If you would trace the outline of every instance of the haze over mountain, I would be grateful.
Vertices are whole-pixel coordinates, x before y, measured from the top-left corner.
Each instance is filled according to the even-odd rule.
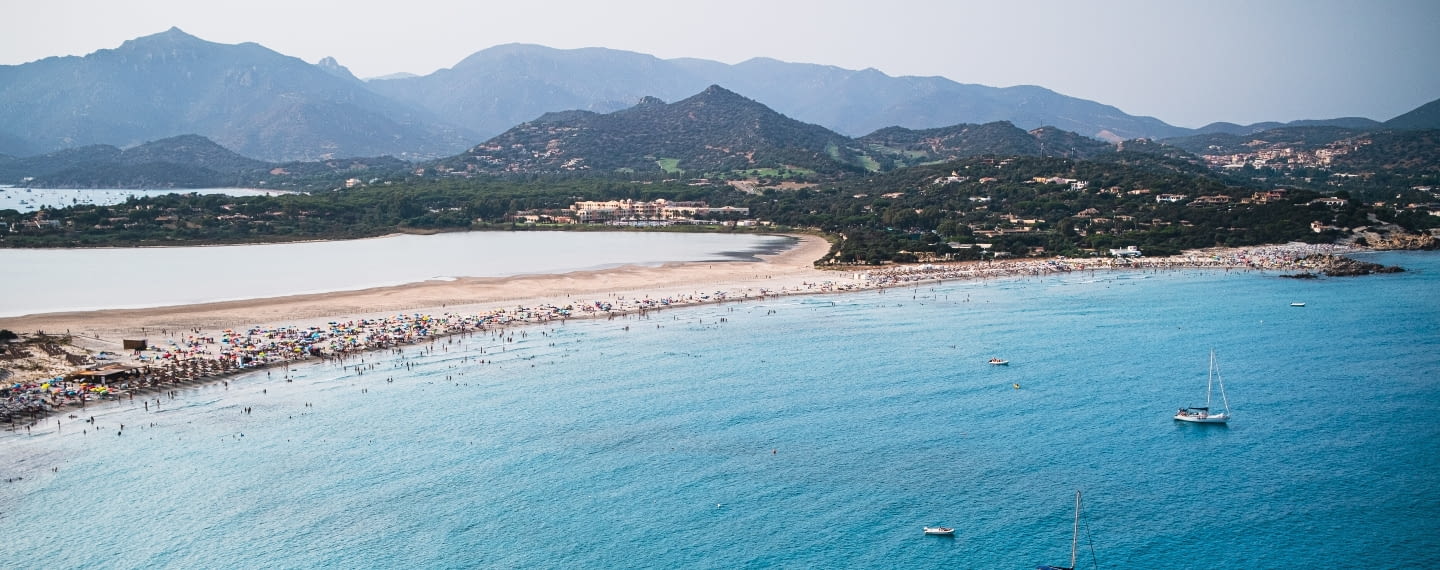
[[[1222,122],[1212,123],[1194,130],[1193,134],[1199,135],[1214,134],[1244,135],[1257,133],[1269,130],[1291,127],[1337,127],[1351,129],[1368,129],[1381,128],[1383,123],[1371,119],[1360,117],[1345,117],[1336,119],[1314,120],[1297,120],[1286,123],[1274,122],[1264,122],[1247,125],[1239,125],[1234,123]]]
[[[1050,127],[1027,131],[1003,121],[979,125],[967,124],[917,131],[894,126],[855,140],[815,124],[798,121],[715,84],[700,93],[671,104],[649,96],[631,108],[605,114],[588,111],[553,112],[515,127],[458,156],[441,160],[435,165],[450,174],[638,171],[642,172],[677,171],[703,176],[764,170],[834,174],[885,171],[917,165],[982,155],[1084,158],[1115,151],[1112,144]]]
[[[412,164],[392,157],[333,159],[320,161],[275,163],[252,159],[233,152],[200,135],[182,135],[144,143],[124,150],[111,145],[89,145],[21,158],[0,155],[0,184],[21,184],[38,187],[83,188],[195,188],[237,186],[285,189],[332,188],[336,181],[355,176],[389,175],[410,170]]]
[[[1387,121],[1383,124],[1388,127],[1400,129],[1440,129],[1440,99],[1437,99]]]
[[[920,131],[893,127],[856,139],[781,115],[764,105],[719,86],[713,86],[673,104],[646,97],[633,107],[606,114],[578,110],[549,113],[515,127],[459,155],[414,165],[444,176],[594,172],[686,173],[692,176],[753,176],[761,172],[824,176],[879,172],[982,155],[1087,158],[1116,151],[1115,145],[1048,126],[1026,132],[1005,121],[980,125],[966,124]],[[392,157],[277,163],[246,159],[199,135],[185,135],[150,142],[123,150],[110,145],[91,145],[23,158],[0,156],[0,183],[71,187],[188,187],[226,185],[289,187],[305,183],[332,184],[339,178],[414,172],[415,167]]]
[[[21,178],[34,178],[34,182],[44,186],[58,181],[61,185],[75,187],[196,187],[232,180],[233,176],[266,168],[266,163],[239,155],[199,135],[184,135],[141,144],[125,150],[109,145],[88,145],[25,158],[0,158],[0,181],[7,183],[19,182]]]
[[[958,83],[942,77],[891,77],[873,69],[859,70],[758,58],[733,65],[700,59],[662,59],[639,53],[599,48],[562,50],[523,44],[502,45],[477,52],[452,67],[424,76],[396,75],[362,82],[333,57],[311,64],[252,43],[231,45],[208,42],[174,29],[80,57],[54,57],[16,66],[0,66],[0,154],[24,156],[101,143],[121,148],[183,134],[199,134],[243,155],[271,162],[388,155],[416,161],[450,155],[548,113],[580,111],[602,114],[628,109],[646,98],[681,100],[714,85],[801,123],[823,127],[841,138],[951,128],[1003,123],[1033,134],[1044,127],[1101,140],[1174,137],[1196,133],[1249,134],[1277,126],[1332,126],[1367,130],[1381,125],[1364,117],[1241,126],[1218,122],[1195,132],[1032,85],[1002,88]],[[1392,128],[1438,127],[1436,102],[1385,123]],[[962,144],[938,154],[964,153]]]
[[[224,45],[208,42],[174,29],[129,41],[115,49],[98,51],[83,57],[55,57],[17,66],[0,66],[0,133],[38,151],[95,144],[125,146],[181,134],[200,134],[242,154],[268,160],[315,159],[330,155],[437,154],[462,149],[470,136],[422,121],[423,113],[375,94],[336,62],[317,66],[272,51],[257,44]]]
[[[421,77],[370,80],[375,91],[421,106],[481,134],[494,134],[549,111],[573,109],[606,112],[627,108],[646,95],[674,101],[713,84],[740,93],[796,120],[822,125],[848,136],[859,136],[884,127],[931,128],[957,124],[1008,121],[1024,129],[1050,126],[1106,140],[1183,135],[1190,132],[1149,117],[1133,117],[1113,107],[1060,94],[1034,85],[1000,88],[958,83],[941,77],[891,77],[873,69],[854,71],[831,66],[789,63],[759,57],[734,65],[700,59],[660,59],[649,55],[601,48],[562,50],[526,44],[509,44],[486,49],[471,55],[453,67]]]

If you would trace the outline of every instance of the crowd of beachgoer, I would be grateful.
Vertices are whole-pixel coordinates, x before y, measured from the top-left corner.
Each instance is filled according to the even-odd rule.
[[[0,422],[14,424],[21,421],[33,422],[53,412],[67,408],[82,407],[91,402],[128,397],[133,399],[134,394],[206,379],[238,371],[240,367],[230,361],[203,359],[167,359],[148,365],[111,367],[102,377],[83,370],[67,375],[29,382],[17,382],[0,386]]]
[[[1288,244],[1234,249],[1196,250],[1182,255],[1150,258],[1146,257],[1028,259],[1002,260],[896,266],[858,273],[855,277],[867,287],[880,287],[927,281],[958,279],[978,279],[1043,275],[1076,271],[1104,269],[1191,269],[1304,270],[1312,268],[1305,258],[1319,254],[1334,254],[1354,251],[1352,247],[1330,244]]]
[[[133,356],[140,360],[186,362],[197,359],[223,361],[238,369],[278,364],[311,357],[334,358],[353,353],[391,348],[449,335],[498,330],[515,325],[547,323],[575,318],[624,315],[669,307],[759,298],[805,292],[831,292],[851,289],[855,286],[824,282],[803,284],[799,287],[773,289],[761,288],[736,294],[720,291],[659,297],[629,298],[617,295],[605,299],[557,305],[550,303],[494,310],[472,314],[446,312],[440,315],[413,313],[380,318],[333,321],[321,326],[254,327],[242,330],[227,329],[217,334],[203,334],[199,331],[168,341],[168,345],[147,355],[139,350]]]
[[[0,386],[0,422],[38,416],[71,405],[83,404],[84,399],[114,397],[261,367],[274,366],[312,358],[332,359],[367,351],[389,349],[451,335],[498,331],[511,326],[554,322],[575,318],[613,317],[678,306],[760,299],[786,295],[837,292],[881,288],[926,281],[1030,276],[1087,270],[1137,268],[1141,269],[1230,268],[1270,270],[1304,270],[1307,256],[1348,251],[1344,246],[1295,243],[1275,246],[1190,252],[1180,256],[1153,258],[1106,258],[984,261],[898,266],[858,272],[841,281],[802,282],[799,286],[688,293],[662,297],[628,297],[614,293],[604,299],[498,309],[481,313],[403,314],[380,318],[333,321],[323,326],[254,327],[207,333],[196,328],[176,338],[131,354],[133,365],[125,374],[99,380],[93,376],[75,375],[56,378],[46,382]]]
[[[173,339],[130,353],[130,364],[110,364],[123,372],[100,377],[78,370],[73,374],[35,382],[0,386],[0,422],[33,421],[49,413],[97,399],[132,397],[134,393],[154,390],[256,368],[280,365],[308,359],[343,359],[353,354],[419,343],[446,336],[482,332],[502,332],[506,327],[553,322],[576,318],[611,317],[671,307],[770,297],[800,293],[845,291],[856,285],[828,282],[802,283],[799,287],[757,288],[734,292],[698,292],[661,297],[628,297],[617,294],[602,300],[496,309],[482,313],[398,314],[390,317],[333,321],[323,326],[255,327],[208,333],[195,328]]]

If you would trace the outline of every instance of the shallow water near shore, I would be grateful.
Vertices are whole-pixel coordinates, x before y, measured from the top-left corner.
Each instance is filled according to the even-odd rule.
[[[1393,275],[1307,281],[1241,271],[1087,272],[1025,279],[942,283],[849,294],[804,296],[659,311],[640,316],[511,329],[507,341],[490,334],[446,339],[344,363],[304,363],[165,394],[87,408],[96,424],[60,416],[60,432],[0,433],[6,483],[0,483],[0,524],[18,566],[55,568],[454,567],[789,567],[1020,568],[1067,562],[1074,490],[1084,490],[1080,567],[1147,568],[1407,567],[1440,562],[1440,254],[1390,253],[1362,257],[1411,270]],[[1235,416],[1230,426],[1183,425],[1170,419],[1176,407],[1202,403],[1209,349],[1215,348]],[[954,539],[922,536],[921,525],[956,526]],[[987,366],[992,355],[1011,360],[1009,367]]]

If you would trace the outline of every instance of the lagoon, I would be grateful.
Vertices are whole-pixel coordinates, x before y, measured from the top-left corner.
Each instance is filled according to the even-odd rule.
[[[549,274],[632,265],[650,266],[678,262],[742,260],[788,248],[796,241],[791,237],[750,234],[647,233],[635,232],[466,232],[429,235],[400,235],[358,240],[192,247],[62,249],[0,249],[0,267],[5,267],[6,295],[0,296],[0,317],[67,311],[154,307],[360,289],[457,278]]]
[[[287,193],[283,191],[260,189],[236,188],[165,189],[83,189],[0,187],[0,210],[13,209],[23,213],[36,211],[42,209],[55,209],[79,205],[94,205],[105,206],[123,203],[130,198],[161,196],[171,194],[221,194],[233,196],[270,196]]]

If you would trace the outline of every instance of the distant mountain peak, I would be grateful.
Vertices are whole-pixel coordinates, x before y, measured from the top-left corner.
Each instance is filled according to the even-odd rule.
[[[316,66],[329,73],[338,77],[349,79],[357,79],[350,71],[349,69],[339,63],[334,57],[327,56],[317,61]]]
[[[691,97],[683,102],[730,102],[751,103],[759,105],[759,103],[735,92],[727,89],[717,84],[712,84],[697,95]]]
[[[182,38],[199,39],[194,36],[185,32],[177,26],[173,26],[168,29],[152,36],[153,37],[163,37]]]
[[[146,36],[142,36],[125,42],[121,45],[136,43],[141,45],[149,43],[166,42],[176,43],[177,42],[204,42],[206,41],[187,33],[177,27],[172,27],[164,31]]]
[[[219,45],[189,34],[176,27],[172,27],[165,31],[124,41],[119,47],[112,50],[100,50],[86,57],[109,53],[149,53],[172,52],[191,52]]]

